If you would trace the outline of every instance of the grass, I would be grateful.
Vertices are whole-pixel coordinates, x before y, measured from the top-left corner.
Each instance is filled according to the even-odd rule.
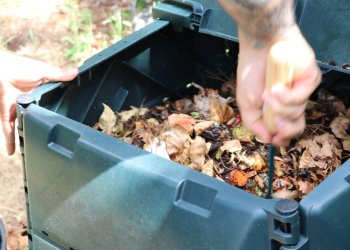
[[[92,16],[92,12],[89,10],[85,10],[81,11],[78,4],[70,1],[66,1],[65,6],[66,10],[68,14],[71,18],[67,25],[70,35],[67,35],[62,38],[62,41],[68,43],[65,52],[67,59],[71,61],[77,61],[79,65],[90,56],[92,55],[93,51],[92,45],[94,40],[93,27]]]

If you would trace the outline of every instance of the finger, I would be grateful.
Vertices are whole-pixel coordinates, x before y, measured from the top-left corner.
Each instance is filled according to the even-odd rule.
[[[48,82],[69,81],[74,79],[79,73],[78,69],[63,70],[57,67],[53,66],[43,63],[41,63],[40,72],[37,72],[34,74],[27,73],[22,76],[12,80],[11,83],[14,87],[24,92],[28,92],[34,89],[39,86]]]
[[[15,139],[15,126],[16,112],[16,108],[15,104],[13,104],[10,109],[10,118],[9,120],[7,130],[8,128],[6,140],[6,144],[8,155],[13,155],[15,151],[16,144]]]
[[[5,138],[8,155],[12,155],[14,153],[15,149],[15,145],[14,128],[14,123],[12,122],[10,122],[9,115],[5,113],[3,108],[1,108],[1,121],[3,134]],[[1,96],[0,99],[0,106],[4,107],[3,102],[3,96]]]
[[[275,98],[271,96],[265,96],[263,109],[268,109],[275,117],[277,116],[291,120],[296,120],[302,116],[305,110],[307,103],[307,101],[299,105],[285,105]]]
[[[6,142],[6,147],[9,155],[13,154],[15,150],[15,140],[14,133],[15,129],[14,126],[14,122],[16,115],[16,108],[15,104],[13,104],[14,97],[12,94],[17,92],[8,84],[8,83],[0,82],[0,119],[1,121],[3,134],[5,138]]]
[[[287,146],[289,142],[290,139],[299,135],[304,131],[305,127],[305,117],[304,115],[298,119],[294,121],[289,120],[285,120],[282,122],[280,122],[280,126],[278,128],[278,132],[274,135],[272,139],[272,143],[276,146]]]
[[[277,84],[272,87],[270,94],[274,97],[278,99],[282,103],[288,105],[299,105],[304,103],[308,99],[320,82],[321,78],[319,71],[319,69],[317,69],[315,74],[313,75],[301,78],[293,82],[292,88],[281,84]]]
[[[59,68],[49,65],[47,65],[46,69],[44,68],[42,72],[43,72],[43,80],[52,81],[70,81],[74,79],[78,74],[79,72],[77,68],[72,69],[68,70],[63,70]]]

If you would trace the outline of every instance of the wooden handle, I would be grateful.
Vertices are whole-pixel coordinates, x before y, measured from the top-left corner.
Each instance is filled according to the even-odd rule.
[[[265,90],[270,91],[272,87],[276,84],[282,84],[291,87],[293,79],[294,72],[293,55],[290,49],[292,47],[286,42],[279,42],[272,46],[269,53],[267,64],[265,84]],[[271,133],[275,133],[277,130],[276,126],[275,126],[273,114],[269,108],[263,106],[263,116],[264,122],[267,128]]]

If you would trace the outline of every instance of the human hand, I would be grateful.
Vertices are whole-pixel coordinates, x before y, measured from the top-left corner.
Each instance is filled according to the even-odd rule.
[[[248,129],[254,133],[264,142],[271,142],[277,146],[286,146],[291,138],[302,133],[305,127],[305,122],[304,111],[309,97],[319,84],[321,77],[320,71],[317,65],[313,51],[300,32],[298,27],[294,26],[276,39],[271,44],[265,48],[255,48],[242,36],[240,40],[240,50],[238,67],[237,72],[237,101],[241,114],[243,122]],[[272,87],[271,91],[265,90],[265,85],[266,63],[270,47],[281,41],[287,41],[290,45],[290,49],[294,58],[293,62],[294,68],[294,76],[291,88],[280,84],[276,85]],[[274,134],[269,131],[263,121],[263,106],[271,111],[274,118],[274,123],[277,129]]]
[[[5,137],[7,150],[8,154],[11,155],[15,152],[15,130],[16,108],[15,99],[19,94],[29,92],[37,87],[50,81],[69,81],[75,78],[78,73],[78,69],[73,69],[65,71],[58,68],[37,60],[22,57],[10,54],[4,52],[0,52],[0,118],[1,120],[3,133]]]

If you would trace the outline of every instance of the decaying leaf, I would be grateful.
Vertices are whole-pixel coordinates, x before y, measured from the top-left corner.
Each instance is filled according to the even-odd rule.
[[[345,116],[350,119],[350,108],[348,108],[346,112],[346,115]]]
[[[219,95],[217,90],[209,89],[200,89],[199,93],[193,97],[193,105],[194,109],[200,111],[204,117],[213,121],[222,122],[226,122],[231,119],[234,114],[233,109],[226,103],[226,99],[220,96]]]
[[[214,178],[227,182],[251,193],[262,197],[266,194],[268,182],[268,170],[267,165],[268,147],[245,128],[242,123],[231,85],[224,84],[220,90],[207,89],[193,82],[192,86],[198,89],[198,93],[191,98],[185,98],[172,102],[168,101],[162,106],[156,106],[148,108],[136,108],[116,113],[104,104],[104,112],[95,127],[103,132],[151,152],[165,158],[176,162]],[[350,119],[350,108],[338,98],[326,91],[320,91],[318,100],[308,102],[305,113],[307,122],[305,131],[295,142],[294,139],[289,147],[279,149],[274,157],[275,165],[272,188],[274,198],[282,198],[299,200],[312,191],[315,187],[340,166],[341,162],[350,157],[342,151],[350,151],[350,137],[349,133]]]
[[[193,104],[191,99],[186,98],[182,98],[184,99],[176,100],[174,103],[176,110],[183,113],[189,113],[192,109],[192,104]]]
[[[249,178],[253,177],[257,175],[257,171],[254,170],[246,173],[247,178]]]
[[[242,187],[246,185],[248,179],[244,171],[238,170],[232,170],[230,173],[230,180],[235,186]]]
[[[350,151],[350,139],[346,139],[348,140],[344,140],[342,141],[343,149],[347,151]]]
[[[189,156],[191,160],[191,168],[195,169],[196,170],[202,170],[204,166],[205,159],[205,155],[207,154],[208,149],[207,145],[205,141],[202,137],[198,136],[196,136],[194,140],[192,142],[189,149]]]
[[[103,103],[104,110],[101,116],[100,117],[98,124],[98,126],[102,131],[103,132],[109,134],[118,130],[121,130],[116,127],[117,119],[117,114],[107,105]]]
[[[124,111],[119,112],[118,114],[122,122],[126,122],[133,118],[144,115],[148,110],[147,108],[141,108],[131,107],[131,109]]]
[[[209,175],[207,176],[215,177],[214,164],[215,164],[213,160],[211,159],[207,161],[204,165],[201,172],[204,174]]]
[[[300,180],[298,182],[298,191],[304,195],[306,195],[312,191],[314,189],[315,185],[315,184],[308,181],[304,181]]]
[[[176,125],[181,127],[191,135],[193,130],[193,127],[196,122],[196,120],[190,116],[185,114],[173,114],[168,117],[168,122],[170,127],[176,126]]]
[[[310,116],[308,116],[309,119],[316,120],[326,116],[327,114],[323,112],[316,110],[312,110]]]
[[[255,152],[254,155],[255,161],[253,165],[253,168],[257,171],[259,171],[267,166],[265,161],[264,160],[258,152]]]
[[[346,107],[343,102],[339,100],[335,100],[332,104],[332,107],[337,114],[342,113],[342,114],[346,113]]]
[[[209,128],[213,125],[214,125],[214,121],[203,121],[201,122],[200,122],[194,125],[194,129],[195,135],[199,135],[203,132]]]
[[[254,139],[256,137],[241,124],[239,124],[232,129],[232,133],[234,137],[240,141],[245,142],[252,142]]]
[[[347,134],[347,130],[349,127],[350,123],[350,119],[346,117],[343,116],[339,116],[333,120],[330,125],[331,129],[335,136],[340,139],[349,139],[350,137],[348,133]]]
[[[182,127],[178,126],[173,126],[175,127],[167,127],[161,132],[159,136],[159,140],[164,141],[166,144],[166,150],[170,157],[172,158],[179,154],[181,154],[187,148],[189,148],[191,139],[187,132]]]
[[[254,179],[258,185],[260,189],[264,189],[265,187],[265,185],[263,181],[259,175],[256,175],[254,178]]]
[[[229,141],[225,141],[223,145],[220,148],[221,151],[226,151],[232,153],[237,152],[242,150],[242,146],[239,140],[231,140]]]

